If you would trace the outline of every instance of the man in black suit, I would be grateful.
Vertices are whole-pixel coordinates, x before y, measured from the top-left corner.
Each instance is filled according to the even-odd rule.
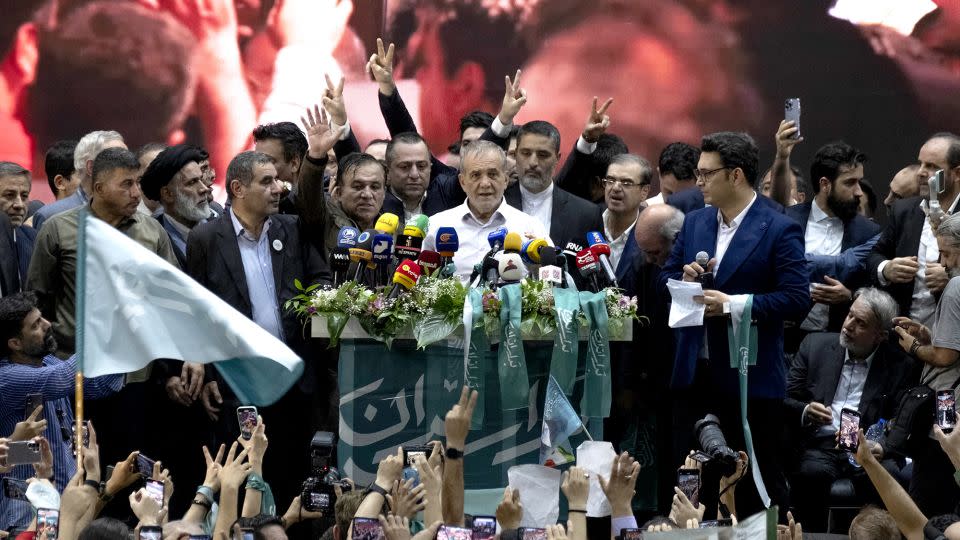
[[[225,214],[193,229],[187,242],[187,271],[193,278],[307,359],[303,378],[280,401],[261,412],[271,428],[271,447],[281,447],[267,454],[277,457],[271,464],[269,456],[266,468],[274,467],[274,474],[268,474],[279,499],[291,498],[307,470],[307,450],[315,423],[303,420],[304,411],[312,411],[310,397],[314,390],[314,374],[301,322],[295,314],[283,308],[285,303],[299,293],[294,284],[297,279],[307,286],[316,283],[329,283],[330,275],[327,266],[312,244],[301,239],[297,217],[278,214],[282,188],[271,156],[255,152],[243,152],[235,157],[228,166],[226,182],[231,206]],[[206,404],[212,398],[223,397],[217,432],[223,442],[235,438],[239,432],[232,413],[238,403],[227,394],[228,388],[208,369],[213,381],[205,385],[203,398]]]
[[[901,199],[893,204],[889,221],[867,262],[867,267],[872,279],[893,296],[899,307],[898,313],[926,326],[932,325],[937,299],[949,280],[946,270],[939,260],[939,251],[930,222],[925,218],[929,207],[926,196]],[[954,212],[960,199],[960,137],[950,133],[937,133],[930,137],[921,148],[918,157],[920,165],[917,175],[921,193],[926,193],[929,177],[938,170],[944,170],[943,192],[936,196],[944,213],[949,214]]]
[[[5,214],[8,219],[13,243],[15,248],[13,254],[17,269],[17,273],[13,275],[21,285],[26,277],[37,234],[36,229],[24,223],[28,217],[28,210],[29,196],[31,189],[31,177],[29,171],[16,163],[5,161],[0,161],[0,214]]]
[[[0,213],[0,294],[6,296],[19,291],[21,282],[17,261],[17,256],[16,245],[13,238],[13,228],[8,217],[4,213]]]
[[[788,374],[786,407],[787,425],[797,432],[799,446],[802,450],[799,467],[793,476],[793,495],[790,499],[797,505],[798,519],[803,521],[805,528],[816,531],[825,530],[826,512],[823,503],[834,480],[851,477],[858,493],[877,497],[863,471],[851,465],[846,452],[837,448],[836,438],[839,427],[841,410],[845,408],[857,410],[860,414],[860,427],[865,430],[882,418],[890,418],[895,412],[898,394],[912,383],[916,376],[915,363],[887,341],[897,305],[889,294],[874,288],[858,289],[840,333],[812,333],[804,340]],[[879,444],[870,443],[872,452],[882,459],[883,451]],[[893,460],[886,460],[886,467],[896,469]]]
[[[430,216],[462,204],[466,195],[458,181],[448,181],[446,176],[434,179],[431,173],[433,169],[429,148],[421,136],[413,131],[395,135],[387,145],[385,155],[388,188],[384,198],[382,211],[400,216],[405,220],[417,214],[423,214]]]
[[[880,232],[879,226],[858,213],[860,200],[864,195],[859,185],[864,175],[865,155],[847,143],[835,142],[822,146],[814,156],[810,170],[816,195],[812,201],[788,207],[784,212],[802,226],[805,239],[805,254],[839,256],[842,251],[864,244]],[[864,270],[847,277],[816,275],[811,287],[811,296],[815,303],[807,317],[785,330],[785,351],[794,353],[807,332],[839,332],[849,309],[853,291],[870,281]]]

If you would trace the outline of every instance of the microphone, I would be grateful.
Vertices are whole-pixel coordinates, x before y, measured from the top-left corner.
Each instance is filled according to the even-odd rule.
[[[360,234],[359,230],[353,227],[345,226],[340,228],[337,239],[337,243],[338,247],[346,248],[348,249],[357,245],[357,239]]]
[[[399,222],[399,218],[397,215],[390,213],[383,213],[378,219],[374,227],[375,230],[393,236],[397,229]]]
[[[616,278],[615,272],[609,260],[610,252],[610,247],[603,235],[598,232],[589,232],[587,235],[587,241],[591,250],[600,262],[601,266],[606,274],[607,282],[615,287],[619,287]]]
[[[435,241],[436,248],[441,258],[441,266],[445,266],[450,263],[459,246],[459,241],[456,229],[452,227],[442,227],[437,230]]]
[[[497,270],[500,276],[506,284],[513,283],[518,283],[522,277],[523,273],[522,269],[523,265],[522,259],[519,253],[511,253],[502,254],[499,261]]]
[[[401,261],[405,259],[409,259],[414,260],[418,257],[422,247],[423,238],[406,234],[401,234],[397,236],[394,248],[394,257],[397,261]]]
[[[515,253],[519,254],[522,248],[522,238],[520,234],[512,232],[505,234],[502,250],[506,253]]]
[[[414,227],[420,231],[420,236],[424,237],[428,231],[429,219],[426,215],[422,214],[417,214],[408,219],[405,225],[405,231],[407,227]]]
[[[393,237],[387,233],[379,233],[373,236],[372,247],[372,264],[376,268],[375,277],[375,286],[381,286],[385,284],[387,273],[387,268],[392,260],[393,242]]]
[[[408,259],[402,261],[395,271],[393,278],[393,287],[387,297],[389,299],[397,298],[401,293],[411,290],[418,280],[421,274],[421,268],[413,261]]]
[[[488,255],[483,258],[481,269],[481,278],[480,285],[489,284],[491,289],[495,290],[497,286],[499,278],[499,261],[492,255]]]
[[[505,227],[500,227],[488,234],[488,241],[492,249],[488,253],[489,256],[503,249],[503,243],[508,232]]]
[[[374,233],[373,235],[369,229],[359,234],[357,238],[355,247],[350,247],[348,251],[351,261],[357,265],[353,280],[359,284],[361,281],[361,275],[365,266],[371,262],[373,254],[371,249],[372,247]]]
[[[588,249],[584,249],[577,253],[576,258],[576,263],[581,275],[589,279],[594,292],[599,292],[601,288],[597,276],[600,271],[600,268],[596,256]]]
[[[403,230],[402,234],[422,239],[425,235],[424,231],[417,227],[413,225],[406,225]]]
[[[541,265],[538,271],[539,280],[550,283],[558,287],[563,285],[563,270],[557,264],[558,259],[556,250],[549,246],[539,253],[540,263]]]
[[[705,271],[699,275],[697,279],[701,284],[703,289],[715,289],[714,280],[714,275],[711,271],[706,271],[710,258],[709,254],[705,251],[701,251],[696,254],[695,260]]]
[[[524,242],[521,251],[524,261],[531,264],[541,264],[541,260],[542,256],[541,251],[550,246],[545,239],[539,239],[528,240]],[[554,253],[554,260],[555,258],[555,251]]]
[[[441,267],[441,255],[435,251],[427,250],[421,251],[417,260],[422,270],[422,273],[428,277],[433,276]]]
[[[341,285],[345,279],[351,260],[350,253],[348,248],[338,246],[332,249],[330,255],[330,264],[333,275],[333,283],[335,287]]]

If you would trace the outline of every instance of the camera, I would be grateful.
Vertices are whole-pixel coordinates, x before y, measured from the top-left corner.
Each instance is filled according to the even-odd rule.
[[[341,485],[339,470],[330,465],[334,454],[335,436],[332,432],[319,431],[314,434],[310,444],[310,452],[311,474],[302,484],[301,501],[303,508],[309,511],[332,511],[336,500],[334,485]]]
[[[722,476],[729,476],[737,472],[737,465],[738,453],[728,446],[720,426],[719,419],[714,414],[707,414],[704,418],[696,422],[694,429],[694,433],[703,452],[709,456],[710,460],[703,466],[714,468]]]

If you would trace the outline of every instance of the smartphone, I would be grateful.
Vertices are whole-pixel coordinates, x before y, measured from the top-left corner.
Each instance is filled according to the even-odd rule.
[[[146,495],[157,501],[160,506],[163,507],[164,497],[164,483],[161,481],[148,478],[145,484],[145,489]]]
[[[26,395],[24,415],[24,419],[28,418],[36,409],[44,403],[43,396],[40,392]]]
[[[936,392],[936,421],[938,426],[946,433],[951,432],[956,425],[955,396],[954,390],[949,389]]]
[[[518,531],[518,537],[522,540],[547,540],[546,529],[542,528],[519,528]]]
[[[436,537],[436,540],[472,540],[473,533],[472,529],[447,525],[442,525],[438,530]]]
[[[797,129],[796,133],[790,138],[795,139],[799,139],[801,135],[800,126],[801,106],[799,98],[790,98],[785,101],[784,108],[784,120],[794,122]]]
[[[6,464],[11,466],[25,464],[32,464],[41,462],[42,460],[39,442],[31,441],[18,441],[6,443],[8,447]]]
[[[352,536],[354,540],[385,540],[385,535],[378,519],[372,518],[353,518],[353,523]]]
[[[13,500],[27,501],[26,493],[27,489],[27,483],[23,480],[10,477],[6,477],[2,479],[3,487],[3,491],[4,497]]]
[[[136,461],[137,472],[144,478],[149,478],[153,476],[153,470],[155,461],[141,453],[138,453]]]
[[[256,406],[242,406],[237,408],[237,417],[241,435],[245,440],[249,440],[253,437],[253,432],[257,425],[258,421],[258,412]]]
[[[492,540],[496,535],[496,520],[495,516],[478,516],[473,516],[472,531],[472,540]]]
[[[82,443],[85,448],[89,448],[89,431],[86,425],[82,426]],[[71,444],[73,451],[73,455],[76,456],[77,455],[76,442],[76,424],[72,428]]]
[[[945,190],[946,187],[944,181],[944,170],[941,169],[935,172],[929,177],[928,181],[928,185],[930,189],[930,193],[942,194]]]
[[[732,519],[721,519],[717,520],[708,520],[700,523],[699,528],[725,527],[732,527],[733,525]]]
[[[36,537],[39,538],[45,533],[48,540],[56,539],[58,534],[59,518],[59,511],[55,509],[49,509],[41,508],[37,510]]]
[[[679,469],[677,475],[677,485],[682,491],[690,502],[696,507],[699,503],[700,473],[699,469]]]
[[[643,533],[642,529],[636,528],[623,528],[620,532],[620,536],[621,540],[643,540]]]
[[[139,540],[162,540],[162,527],[158,526],[142,526],[139,532]]]
[[[840,449],[846,450],[852,453],[856,453],[858,446],[858,435],[860,420],[860,413],[852,409],[845,408],[841,410],[840,421],[840,432],[838,445]]]
[[[404,446],[403,450],[405,467],[415,468],[414,463],[418,455],[428,459],[434,447],[427,445],[419,445],[417,446]]]

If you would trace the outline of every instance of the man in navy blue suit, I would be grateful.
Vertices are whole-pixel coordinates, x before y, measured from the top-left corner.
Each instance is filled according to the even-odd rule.
[[[789,497],[778,448],[786,381],[783,347],[783,320],[804,316],[810,307],[809,283],[805,268],[803,232],[797,223],[760,201],[755,190],[758,178],[758,149],[752,138],[745,133],[720,132],[703,137],[696,178],[709,207],[689,213],[659,280],[664,288],[668,278],[696,281],[703,272],[714,272],[714,290],[705,290],[700,302],[705,305],[705,325],[676,329],[676,353],[671,385],[678,400],[675,408],[676,432],[691,431],[694,421],[706,413],[717,414],[731,448],[745,448],[740,418],[738,372],[730,364],[727,328],[731,317],[739,319],[748,295],[753,295],[752,314],[758,333],[757,363],[749,368],[748,417],[752,428],[755,453],[764,484],[772,500],[785,514]],[[736,491],[738,515],[749,515],[763,507],[749,472]],[[694,261],[701,250],[710,256],[706,269]]]

